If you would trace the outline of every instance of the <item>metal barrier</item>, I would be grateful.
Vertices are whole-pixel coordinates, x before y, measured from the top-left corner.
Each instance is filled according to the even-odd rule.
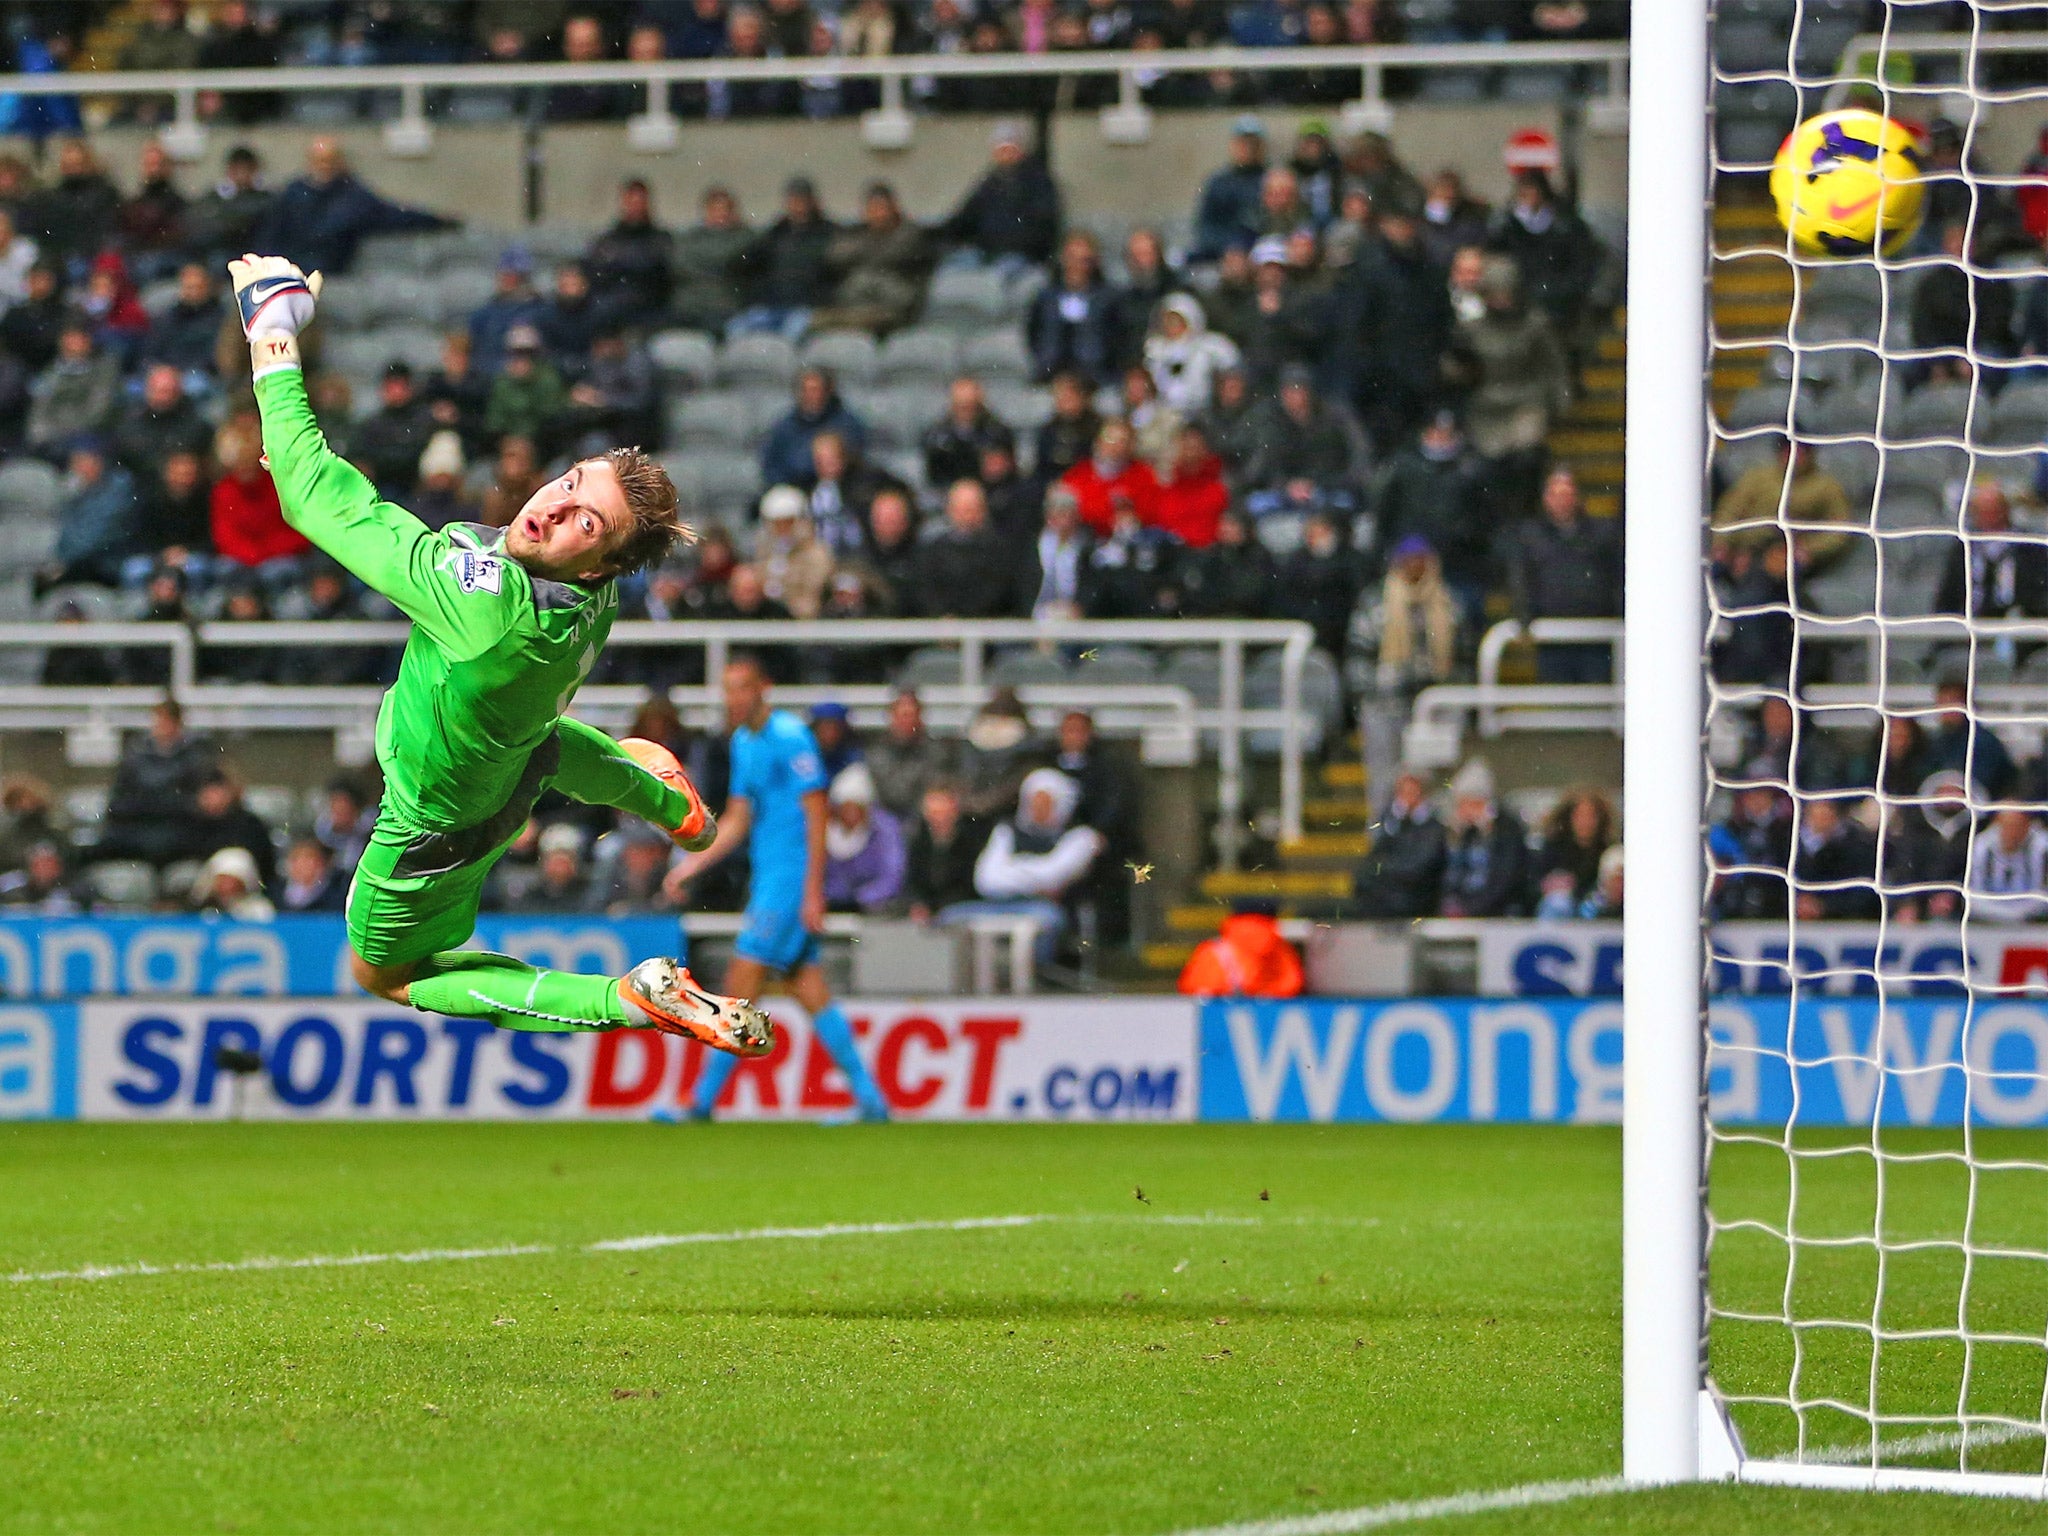
[[[1313,637],[1308,625],[1293,621],[1152,620],[1072,622],[901,620],[666,623],[631,619],[614,625],[607,649],[703,650],[708,683],[673,687],[669,697],[691,723],[715,728],[723,716],[716,680],[733,650],[788,646],[952,648],[960,652],[960,681],[919,686],[937,725],[961,724],[989,694],[990,646],[1015,645],[1076,651],[1082,658],[1069,679],[1023,684],[1018,694],[1040,725],[1050,725],[1061,708],[1088,707],[1109,732],[1138,735],[1155,761],[1192,761],[1202,737],[1215,736],[1219,768],[1218,809],[1226,830],[1243,827],[1247,739],[1254,730],[1279,733],[1282,835],[1295,838],[1302,832],[1304,729],[1302,675]],[[293,649],[404,645],[411,627],[403,621],[164,624],[0,624],[0,650],[86,647],[163,648],[169,652],[169,691],[197,728],[332,730],[339,760],[360,763],[370,759],[380,688],[208,683],[197,679],[197,648]],[[74,762],[109,763],[118,751],[118,731],[142,725],[162,688],[0,687],[0,729],[63,729]],[[1107,645],[1216,649],[1219,657],[1215,704],[1199,703],[1187,688],[1169,683],[1092,683],[1086,673],[1088,653]],[[777,696],[792,705],[837,698],[864,724],[881,724],[894,688],[880,684],[789,686]],[[598,723],[621,723],[646,695],[643,688],[595,686],[580,691],[576,712]],[[1246,702],[1246,651],[1274,647],[1281,655],[1279,706],[1252,708]]]
[[[1624,634],[1621,620],[1537,620],[1526,626],[1506,620],[1490,628],[1478,648],[1476,684],[1431,686],[1416,696],[1403,746],[1418,764],[1442,767],[1459,759],[1466,718],[1476,716],[1480,736],[1490,739],[1512,730],[1582,730],[1621,733]],[[1808,684],[1797,691],[1798,701],[1817,711],[1812,722],[1823,729],[1865,728],[1881,711],[1924,711],[1933,707],[1933,683],[1892,677],[1898,652],[1945,646],[1983,650],[2002,641],[2038,646],[2048,645],[2048,619],[1965,620],[1959,615],[1833,616],[1802,612],[1802,647],[1861,648],[1864,681]],[[1505,684],[1498,680],[1506,648],[1523,638],[1538,643],[1606,643],[1613,649],[1615,680],[1612,684]],[[1973,706],[2000,724],[2036,732],[2048,707],[2048,679],[1996,681],[1979,677],[1972,689]],[[1785,688],[1760,685],[1721,685],[1721,697],[1738,703],[1770,696],[1787,697]],[[1726,711],[1716,711],[1714,730],[1730,717]]]
[[[240,69],[185,72],[118,71],[0,76],[0,90],[23,95],[170,96],[174,119],[160,136],[173,158],[191,160],[203,154],[208,134],[197,109],[200,94],[397,91],[399,115],[385,125],[386,150],[395,155],[425,156],[434,140],[425,93],[437,89],[545,87],[578,84],[640,84],[649,87],[649,110],[629,122],[629,142],[639,151],[661,153],[679,148],[680,125],[669,109],[669,89],[676,84],[723,82],[802,82],[822,79],[878,81],[882,105],[862,116],[862,133],[874,148],[902,148],[915,130],[904,100],[906,80],[1114,74],[1119,80],[1119,101],[1101,112],[1104,136],[1116,142],[1141,142],[1150,130],[1142,86],[1165,75],[1227,71],[1275,74],[1356,67],[1360,74],[1360,96],[1341,109],[1343,131],[1385,130],[1393,118],[1384,90],[1385,71],[1586,65],[1605,70],[1606,91],[1588,103],[1588,123],[1615,132],[1627,126],[1627,42],[1535,42],[1122,51],[1082,51],[1056,54],[916,55],[747,60],[686,60]]]

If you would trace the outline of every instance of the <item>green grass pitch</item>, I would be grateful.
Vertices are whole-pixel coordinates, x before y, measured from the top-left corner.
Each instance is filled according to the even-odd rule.
[[[525,1245],[545,1250],[486,1258],[0,1283],[0,1529],[12,1531],[1164,1531],[1611,1474],[1619,1468],[1619,1138],[1612,1130],[1382,1127],[211,1126],[0,1126],[0,1272]],[[2016,1502],[1716,1488],[1633,1494],[1429,1522],[1429,1531],[2048,1531],[2048,1508]],[[596,1252],[585,1245],[638,1234],[1011,1216],[1058,1218],[1021,1226],[785,1238]],[[1773,1199],[1769,1158],[1726,1164],[1729,1198]]]

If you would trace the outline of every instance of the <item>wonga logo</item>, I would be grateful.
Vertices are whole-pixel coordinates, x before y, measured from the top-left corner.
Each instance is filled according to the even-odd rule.
[[[1201,1020],[1201,1117],[1206,1120],[1383,1121],[1606,1121],[1620,1118],[1620,1005],[1601,1002],[1568,1008],[1540,1004],[1443,1001],[1255,1003],[1220,1001],[1204,1005]]]
[[[74,1118],[77,1112],[77,1019],[74,1005],[0,1006],[0,1120],[43,1118]]]

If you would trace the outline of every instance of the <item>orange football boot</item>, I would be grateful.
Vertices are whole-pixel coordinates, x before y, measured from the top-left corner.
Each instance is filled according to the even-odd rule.
[[[684,794],[691,810],[679,826],[662,829],[685,851],[698,852],[710,846],[716,834],[716,819],[683,768],[670,751],[656,742],[641,738],[625,738],[618,742],[619,747],[640,766]]]
[[[769,1016],[752,1001],[709,994],[699,986],[686,968],[670,958],[655,958],[641,962],[617,982],[620,1000],[638,1017],[636,1024],[698,1041],[710,1047],[743,1057],[763,1056],[773,1048],[774,1026]]]

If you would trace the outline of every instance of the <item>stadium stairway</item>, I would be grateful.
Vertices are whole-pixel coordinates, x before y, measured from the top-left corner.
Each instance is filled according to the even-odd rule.
[[[1755,347],[1724,347],[1715,353],[1712,386],[1716,412],[1724,415],[1735,396],[1758,382],[1773,359],[1773,345],[1782,348],[1793,297],[1793,269],[1772,247],[1783,241],[1773,209],[1767,201],[1724,202],[1714,210],[1715,263],[1711,290],[1716,334],[1723,342],[1755,340]],[[1554,456],[1578,470],[1588,511],[1597,517],[1620,514],[1624,447],[1624,396],[1627,354],[1625,307],[1617,309],[1609,325],[1598,333],[1582,376],[1579,397],[1554,428],[1548,443]]]
[[[1724,419],[1736,396],[1760,382],[1776,351],[1783,347],[1794,296],[1794,270],[1777,249],[1783,239],[1773,208],[1767,201],[1723,202],[1714,209],[1713,232],[1716,253],[1711,288],[1715,334],[1722,344],[1714,353],[1711,392],[1716,415]],[[1754,340],[1753,349],[1738,343]]]
[[[1215,933],[1235,900],[1260,899],[1276,901],[1283,916],[1319,918],[1337,916],[1353,895],[1355,867],[1368,851],[1371,814],[1362,762],[1354,757],[1320,765],[1318,781],[1304,805],[1304,837],[1277,845],[1273,863],[1234,870],[1214,870],[1202,876],[1197,888],[1202,900],[1171,905],[1165,912],[1165,934],[1142,947],[1141,960],[1147,975],[1170,984],[1201,939]]]

